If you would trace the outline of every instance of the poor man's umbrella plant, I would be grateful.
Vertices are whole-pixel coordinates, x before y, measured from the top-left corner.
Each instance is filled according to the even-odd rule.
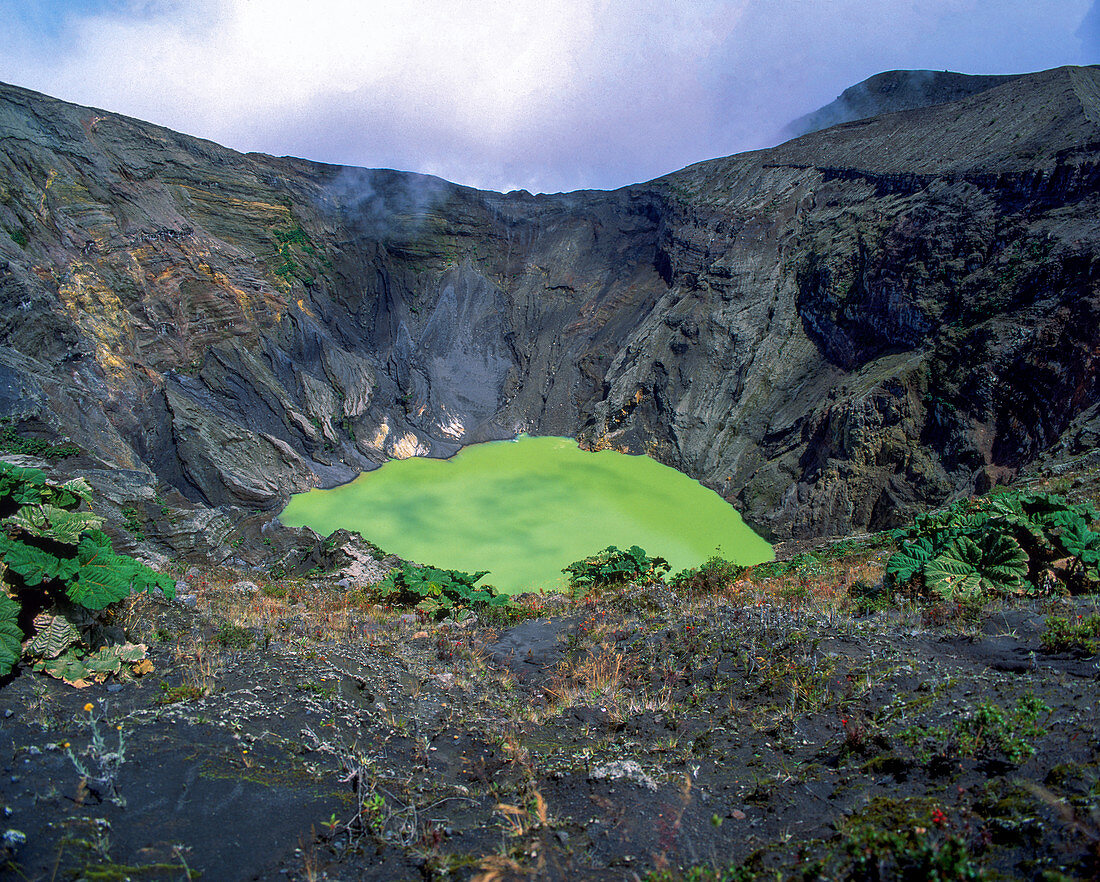
[[[82,477],[59,484],[48,480],[44,471],[0,462],[0,624],[0,677],[11,673],[25,651],[35,662],[35,668],[79,687],[113,674],[123,676],[144,673],[151,668],[141,644],[108,645],[99,636],[103,611],[132,594],[159,588],[168,597],[174,596],[175,582],[128,556],[115,553],[110,538],[101,530],[103,518],[87,509],[92,489]]]

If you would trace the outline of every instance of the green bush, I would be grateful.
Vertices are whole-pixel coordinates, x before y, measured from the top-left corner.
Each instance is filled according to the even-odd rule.
[[[142,523],[140,513],[134,507],[122,508],[121,513],[124,522],[123,525],[139,542],[145,538],[144,527]]]
[[[848,588],[848,593],[858,613],[866,615],[886,608],[890,598],[888,593],[881,582],[870,583],[863,580],[857,580]]]
[[[636,545],[622,552],[614,546],[609,546],[600,552],[570,564],[561,571],[569,576],[569,586],[574,589],[600,589],[632,582],[652,582],[660,578],[670,567],[664,558],[647,556],[645,551]]]
[[[668,584],[676,590],[686,594],[709,593],[722,589],[738,579],[744,572],[746,567],[736,564],[714,555],[698,567],[682,570],[669,578]]]
[[[1078,621],[1071,621],[1063,617],[1052,616],[1047,618],[1045,631],[1040,637],[1042,649],[1046,652],[1078,652],[1088,655],[1100,653],[1100,614],[1093,614],[1086,617],[1078,617]]]
[[[937,834],[912,828],[898,832],[887,830],[868,830],[846,843],[847,865],[839,869],[835,878],[846,880],[902,880],[916,882],[935,880],[942,882],[973,882],[988,878],[984,871],[975,863],[964,840],[957,836],[942,837]]]
[[[1098,513],[1089,506],[1072,504],[1057,494],[1010,491],[958,502],[940,511],[919,515],[911,526],[893,533],[899,550],[887,561],[886,584],[889,589],[916,580],[925,594],[940,600],[969,600],[996,594],[1038,594],[1040,573],[1058,559],[1069,557],[1074,560],[1074,574],[1092,583],[1100,579],[1100,534],[1091,529]]]
[[[402,567],[392,570],[379,585],[378,589],[383,598],[396,605],[416,607],[436,619],[441,619],[467,608],[503,606],[508,603],[508,596],[498,593],[492,585],[477,586],[476,583],[489,572],[481,571],[472,574],[454,570],[446,570],[406,563]]]
[[[80,448],[71,442],[53,443],[42,439],[29,437],[21,434],[10,417],[0,420],[0,451],[14,454],[32,456],[43,459],[54,460],[75,456],[80,453]]]
[[[1041,714],[1049,714],[1052,709],[1041,700],[1031,695],[1020,699],[1015,708],[1009,711],[989,702],[980,702],[972,712],[955,723],[954,733],[961,755],[985,755],[991,757],[1002,755],[1011,763],[1020,764],[1033,755],[1036,750],[1029,740],[1045,734],[1038,721]]]
[[[159,588],[169,597],[174,596],[175,582],[131,558],[114,552],[110,538],[100,530],[102,518],[80,507],[89,499],[91,487],[81,478],[58,485],[47,481],[44,472],[0,463],[0,560],[4,564],[0,597],[0,676],[10,673],[22,654],[23,623],[35,620],[37,631],[27,650],[39,659],[35,668],[75,683],[121,671],[123,663],[136,667],[144,657],[144,647],[124,646],[100,647],[90,656],[85,649],[99,622],[96,614],[133,593]]]
[[[214,640],[226,649],[239,649],[243,650],[252,647],[255,642],[255,636],[249,629],[228,623],[222,623],[214,636]]]
[[[1020,699],[1014,708],[1006,709],[990,702],[981,702],[954,722],[950,727],[929,727],[915,726],[898,733],[899,737],[913,748],[919,761],[926,762],[935,757],[975,757],[982,760],[1004,760],[1015,765],[1021,764],[1035,753],[1031,740],[1042,736],[1045,731],[1039,723],[1040,716],[1050,714],[1052,709],[1037,697],[1029,695]]]

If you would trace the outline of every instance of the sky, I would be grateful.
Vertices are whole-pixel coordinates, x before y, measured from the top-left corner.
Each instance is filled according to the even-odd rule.
[[[654,178],[698,161],[772,145],[787,122],[833,100],[845,88],[880,71],[899,69],[951,70],[974,74],[1023,72],[1070,64],[1100,63],[1100,0],[399,0],[0,0],[0,80],[74,102],[134,116],[241,150],[300,156],[325,162],[416,171],[487,189],[550,192],[588,188],[608,189]]]

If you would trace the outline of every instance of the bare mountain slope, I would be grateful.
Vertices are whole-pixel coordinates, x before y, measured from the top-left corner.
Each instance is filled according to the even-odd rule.
[[[970,75],[947,71],[917,70],[895,70],[877,74],[848,88],[832,102],[793,121],[785,127],[783,134],[787,138],[793,138],[837,125],[889,113],[911,110],[959,100],[1011,81],[1016,75]]]
[[[574,435],[650,453],[715,487],[743,510],[749,522],[772,537],[817,535],[887,525],[917,508],[1008,477],[1054,443],[1097,401],[1098,70],[1067,68],[1012,79],[962,100],[832,128],[769,150],[702,163],[644,185],[616,191],[539,196],[479,192],[423,176],[241,154],[147,124],[0,86],[0,364],[0,407],[9,415],[69,435],[107,465],[141,471],[205,504],[274,508],[292,491],[345,479],[393,455],[446,455],[464,443],[526,431]]]

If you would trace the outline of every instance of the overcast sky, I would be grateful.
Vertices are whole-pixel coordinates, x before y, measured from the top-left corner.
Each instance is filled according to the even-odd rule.
[[[483,188],[546,191],[616,187],[658,176],[696,161],[772,144],[785,123],[830,101],[848,86],[882,70],[915,68],[1003,74],[1100,61],[1100,0],[390,0],[0,0],[0,79],[68,100],[135,116],[242,150],[301,156],[329,162],[420,171]]]

